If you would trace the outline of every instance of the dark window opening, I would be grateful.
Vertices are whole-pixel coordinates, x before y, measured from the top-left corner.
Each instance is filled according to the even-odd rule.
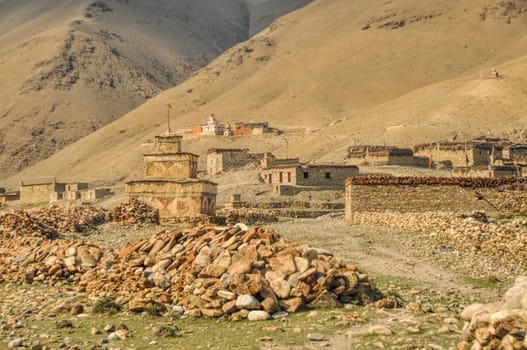
[[[331,173],[325,173],[325,178],[327,179],[331,179]]]
[[[303,172],[303,178],[306,178],[304,179],[309,178],[309,173],[307,172]]]

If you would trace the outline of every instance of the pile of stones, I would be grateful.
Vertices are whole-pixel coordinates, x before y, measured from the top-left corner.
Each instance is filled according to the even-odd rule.
[[[160,301],[164,303],[180,305],[190,315],[199,316],[259,319],[266,319],[279,312],[293,312],[304,306],[313,307],[341,307],[345,303],[363,303],[380,298],[379,293],[366,276],[327,251],[285,241],[272,229],[253,228],[247,229],[241,225],[224,228],[201,228],[164,231],[127,245],[118,253],[113,264],[103,260],[97,267],[84,274],[79,285],[79,290],[88,292],[92,297],[116,297],[120,303],[128,303],[131,309],[139,310]]]
[[[44,207],[36,211],[31,212],[31,216],[45,225],[55,228],[58,232],[87,232],[96,230],[98,226],[110,220],[110,216],[107,210],[90,206],[84,205],[77,206],[66,208],[55,205],[49,205],[51,206]]]
[[[57,281],[66,279],[72,282],[78,282],[84,272],[94,268],[103,257],[104,251],[95,245],[80,241],[68,241],[60,239],[52,240],[34,237],[11,236],[10,240],[2,236],[2,243],[0,249],[0,282],[6,281],[19,283],[36,281],[53,283]]]
[[[59,234],[55,228],[46,225],[25,211],[17,210],[17,211],[0,215],[0,242],[4,243],[14,238],[25,239],[29,237],[37,237],[51,239],[59,237]]]
[[[521,276],[516,279],[514,284],[505,294],[501,302],[490,303],[485,305],[481,304],[474,304],[469,306],[462,312],[461,316],[465,321],[465,325],[463,331],[463,342],[459,343],[457,348],[461,350],[476,349],[527,349],[527,276]]]
[[[512,266],[516,271],[512,270],[508,273],[514,276],[524,272],[527,267],[525,263],[527,259],[527,221],[516,220],[503,223],[493,222],[486,222],[479,217],[468,216],[464,217],[445,212],[411,213],[387,212],[380,213],[368,212],[354,212],[350,218],[353,224],[379,225],[394,228],[418,230],[429,233],[431,238],[437,243],[451,246],[458,251],[479,256],[491,257],[497,263],[502,266]]]
[[[159,211],[136,199],[132,198],[128,202],[124,203],[112,209],[112,217],[114,222],[127,226],[136,226],[155,225],[159,224]]]
[[[271,211],[263,209],[255,209],[241,208],[239,209],[221,209],[216,211],[216,216],[222,219],[225,224],[229,225],[233,225],[237,223],[243,223],[252,225],[256,224],[260,225],[264,223],[278,222],[278,217]]]
[[[52,205],[31,212],[20,210],[0,215],[0,230],[4,236],[12,233],[46,238],[51,239],[59,237],[59,233],[72,232],[76,233],[83,232],[88,232],[96,230],[98,226],[110,220],[110,216],[106,210],[85,205],[68,208]]]

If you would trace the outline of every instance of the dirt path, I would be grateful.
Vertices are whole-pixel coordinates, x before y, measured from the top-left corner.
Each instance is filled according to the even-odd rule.
[[[478,300],[490,300],[498,297],[497,291],[484,288],[478,288],[463,280],[467,277],[466,271],[456,271],[455,257],[447,252],[441,252],[439,246],[430,240],[426,233],[401,230],[388,229],[382,227],[350,225],[340,218],[313,220],[297,220],[271,225],[280,233],[289,239],[302,241],[317,247],[325,248],[355,265],[370,276],[386,279],[392,278],[410,280],[415,287],[421,289],[429,289],[441,292],[456,293]]]

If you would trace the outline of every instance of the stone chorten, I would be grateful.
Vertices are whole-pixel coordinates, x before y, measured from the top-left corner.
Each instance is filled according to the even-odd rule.
[[[125,189],[130,198],[138,199],[159,210],[161,221],[173,221],[180,217],[194,217],[200,215],[207,215],[214,216],[216,203],[217,187],[216,183],[209,181],[197,179],[198,155],[190,153],[181,152],[181,136],[170,134],[155,137],[155,153],[149,154],[144,154],[145,180],[127,182]]]

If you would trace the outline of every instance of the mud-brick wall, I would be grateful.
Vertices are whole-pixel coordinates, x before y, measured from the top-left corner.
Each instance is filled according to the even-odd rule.
[[[454,185],[346,185],[346,217],[351,218],[352,212],[374,212],[387,211],[410,212],[444,211],[453,212],[469,212],[477,210],[483,210],[490,213],[495,212],[507,214],[527,214],[527,192],[521,188],[473,188]]]

